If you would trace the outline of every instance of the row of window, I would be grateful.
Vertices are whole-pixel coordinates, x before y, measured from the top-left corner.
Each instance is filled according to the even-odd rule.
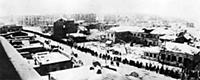
[[[162,60],[173,61],[171,62],[179,61],[177,62],[182,63],[183,62],[183,58],[182,57],[178,57],[173,55],[169,55],[161,54],[161,58]],[[149,53],[145,53],[145,57],[146,56],[154,58],[157,58],[158,54]],[[186,59],[186,58],[185,57],[185,59]]]
[[[108,33],[108,37],[110,35],[110,37],[114,37],[114,34],[109,34]]]
[[[147,42],[148,45],[158,45],[158,42],[156,41],[152,41],[154,42]]]
[[[146,53],[145,56],[154,57],[152,58],[157,58],[157,54],[150,53]]]
[[[149,34],[151,35],[147,34],[138,33],[134,33],[133,35],[134,37],[138,37],[151,38],[159,38],[159,36],[157,35]]]
[[[180,63],[182,63],[183,62],[183,58],[181,57],[177,57],[173,55],[169,55],[161,54],[161,58],[162,60],[173,61],[171,62],[178,61]]]

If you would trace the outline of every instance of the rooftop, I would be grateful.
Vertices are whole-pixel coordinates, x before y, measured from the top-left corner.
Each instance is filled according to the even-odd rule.
[[[165,34],[170,35],[175,34],[177,33],[171,30],[172,29],[159,28],[154,28],[154,30],[150,33],[155,34]]]
[[[16,48],[18,49],[22,49],[35,48],[42,47],[44,46],[40,43],[38,43],[30,44],[30,43],[26,41],[22,41],[23,45],[22,48]]]
[[[86,35],[79,33],[70,33],[72,34],[68,34],[74,37],[86,37]]]
[[[71,69],[63,70],[52,72],[50,72],[50,76],[56,80],[104,80],[108,79],[113,80],[128,80],[128,78],[114,71],[104,68],[101,69],[102,73],[103,74],[97,74],[96,71],[97,73],[97,69],[91,70],[90,71],[90,66],[82,66],[84,67],[75,68]]]
[[[141,27],[129,26],[120,26],[118,27],[113,27],[109,29],[109,30],[117,32],[123,32],[127,31],[134,32],[144,32]]]
[[[71,60],[69,58],[63,55],[58,52],[50,52],[50,54],[47,50],[46,52],[35,53],[37,54],[34,56],[38,62],[42,63],[43,64],[48,64],[60,62]]]
[[[175,52],[183,53],[191,55],[197,54],[200,50],[198,48],[192,47],[186,44],[177,43],[171,42],[166,42],[166,45],[165,43],[166,50],[170,51]]]
[[[174,40],[178,37],[174,35],[163,35],[165,36],[161,36],[160,39],[169,40]]]
[[[159,53],[161,49],[159,48],[161,47],[146,47],[142,50],[145,52],[155,53]]]

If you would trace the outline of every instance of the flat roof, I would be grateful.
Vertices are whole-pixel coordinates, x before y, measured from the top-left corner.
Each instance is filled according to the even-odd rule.
[[[64,55],[59,52],[50,52],[50,53],[47,51],[43,52],[35,53],[37,54],[33,57],[35,57],[37,61],[43,64],[48,64],[61,62],[65,61],[69,61],[70,59]]]
[[[70,33],[72,34],[68,34],[74,37],[85,37],[87,36],[81,33]]]
[[[22,49],[35,48],[42,47],[44,46],[39,43],[35,43],[33,44],[27,45],[23,45],[22,48],[15,48],[18,49]],[[24,41],[24,43],[25,43],[25,42]],[[27,42],[27,44],[28,44],[28,43]]]
[[[50,76],[55,79],[58,80],[102,80],[110,78],[108,79],[113,80],[127,80],[129,79],[125,77],[127,76],[122,75],[119,73],[115,71],[107,69],[108,68],[103,68],[101,69],[102,73],[103,74],[98,74],[96,73],[99,68],[97,66],[94,70],[90,70],[90,65],[88,66],[84,66],[76,68],[69,69],[56,71],[54,72],[50,72]]]

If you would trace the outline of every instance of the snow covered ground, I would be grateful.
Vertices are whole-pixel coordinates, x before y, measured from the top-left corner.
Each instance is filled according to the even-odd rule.
[[[155,64],[160,66],[164,64],[159,63],[155,61],[148,60],[141,58],[141,55],[143,55],[144,51],[156,52],[158,53],[159,48],[157,47],[130,47],[127,43],[126,47],[129,53],[130,52],[132,53],[121,55],[121,56],[123,59],[126,58],[130,60],[140,61],[144,62],[144,64],[146,63],[150,63]],[[114,49],[122,53],[125,53],[125,50],[123,45],[120,45],[120,47],[117,43],[117,45],[110,48],[106,47],[105,48],[105,43],[93,42],[88,42],[84,43],[81,43],[77,45],[84,46],[93,50],[99,53],[106,54],[106,49]],[[180,68],[172,66],[167,65],[163,65],[169,68],[170,69],[180,70]],[[112,55],[111,53],[110,55]]]
[[[165,80],[175,80],[177,79],[173,79],[173,78],[162,75],[155,72],[150,71],[143,69],[142,69],[132,66],[120,63],[120,66],[118,67],[118,71],[116,71],[123,75],[130,74],[131,72],[135,72],[139,74],[140,77],[143,77],[143,80],[162,80],[160,79]],[[78,53],[79,57],[78,58],[83,61],[84,65],[91,65],[93,61],[98,61],[103,65],[110,65],[110,62],[112,61],[108,60],[106,61],[102,59],[92,56],[88,53],[88,54],[85,53],[75,49],[72,50],[76,53]],[[133,80],[135,80],[134,78]]]

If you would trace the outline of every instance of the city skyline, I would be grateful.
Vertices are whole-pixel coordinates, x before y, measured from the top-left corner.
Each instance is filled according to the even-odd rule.
[[[199,23],[200,15],[200,4],[199,6],[200,1],[194,0],[144,0],[58,0],[11,0],[1,0],[0,3],[0,16],[4,16],[23,15],[34,15],[57,14],[64,13],[62,14],[81,13],[87,13],[106,14],[118,14],[122,15],[133,14],[145,14],[162,16],[167,17],[175,17],[193,21]]]

